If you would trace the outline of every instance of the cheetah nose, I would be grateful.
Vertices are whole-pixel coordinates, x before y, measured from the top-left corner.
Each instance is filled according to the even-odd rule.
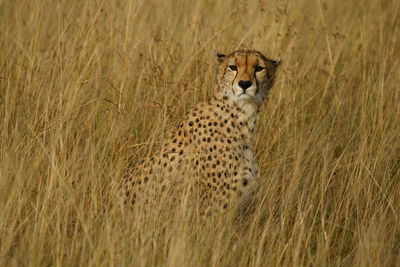
[[[252,84],[252,82],[250,81],[244,81],[242,80],[238,82],[239,86],[243,89],[245,90],[251,86]]]

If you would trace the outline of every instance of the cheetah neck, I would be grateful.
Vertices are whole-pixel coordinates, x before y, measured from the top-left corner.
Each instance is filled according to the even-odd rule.
[[[217,101],[221,101],[232,107],[233,107],[236,111],[238,107],[241,111],[238,111],[239,119],[241,121],[256,120],[259,114],[259,103],[255,101],[236,101],[226,96],[226,95],[219,94],[215,97]]]
[[[252,143],[253,138],[257,125],[258,118],[259,112],[259,106],[256,102],[235,101],[222,95],[218,95],[220,96],[216,96],[216,101],[224,103],[227,106],[233,111],[234,118],[230,117],[231,120],[236,120],[238,124],[242,125],[241,130],[242,133],[245,138],[244,142],[250,144]]]

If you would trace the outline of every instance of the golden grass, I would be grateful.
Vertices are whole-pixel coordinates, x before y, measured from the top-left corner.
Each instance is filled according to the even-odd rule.
[[[305,1],[262,1],[186,1],[180,0],[154,1],[2,0],[0,7],[0,265],[15,266],[81,265],[106,266],[395,266],[400,263],[400,59],[399,1],[382,0],[358,1]],[[228,52],[240,47],[254,48],[273,58],[281,58],[283,63],[277,81],[262,112],[257,138],[257,155],[262,173],[261,186],[254,212],[242,223],[221,216],[206,224],[194,223],[184,211],[169,217],[166,203],[146,213],[125,212],[114,204],[112,186],[120,177],[127,159],[137,160],[150,151],[182,116],[187,109],[211,95],[215,87],[215,61],[212,49]]]

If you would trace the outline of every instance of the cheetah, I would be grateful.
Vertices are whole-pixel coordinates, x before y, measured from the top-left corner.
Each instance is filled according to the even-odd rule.
[[[260,107],[274,83],[276,71],[281,62],[266,57],[256,50],[237,50],[228,55],[217,54],[218,68],[218,86],[214,96],[207,102],[199,104],[187,113],[186,118],[177,126],[173,128],[168,138],[162,143],[161,147],[157,152],[144,159],[135,166],[128,168],[121,185],[122,198],[125,204],[134,205],[138,203],[147,204],[151,202],[157,205],[157,200],[162,192],[189,192],[189,195],[194,195],[199,208],[202,214],[209,213],[213,210],[223,210],[238,202],[243,204],[250,197],[257,187],[259,169],[253,155],[253,144]]]

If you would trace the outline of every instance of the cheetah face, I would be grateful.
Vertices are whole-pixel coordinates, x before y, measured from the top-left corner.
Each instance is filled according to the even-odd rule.
[[[234,52],[227,56],[220,54],[217,55],[220,63],[218,79],[220,87],[221,93],[236,102],[255,102],[259,104],[266,98],[268,91],[273,84],[276,70],[280,62],[269,59],[264,56],[259,52],[254,50],[240,50]]]

